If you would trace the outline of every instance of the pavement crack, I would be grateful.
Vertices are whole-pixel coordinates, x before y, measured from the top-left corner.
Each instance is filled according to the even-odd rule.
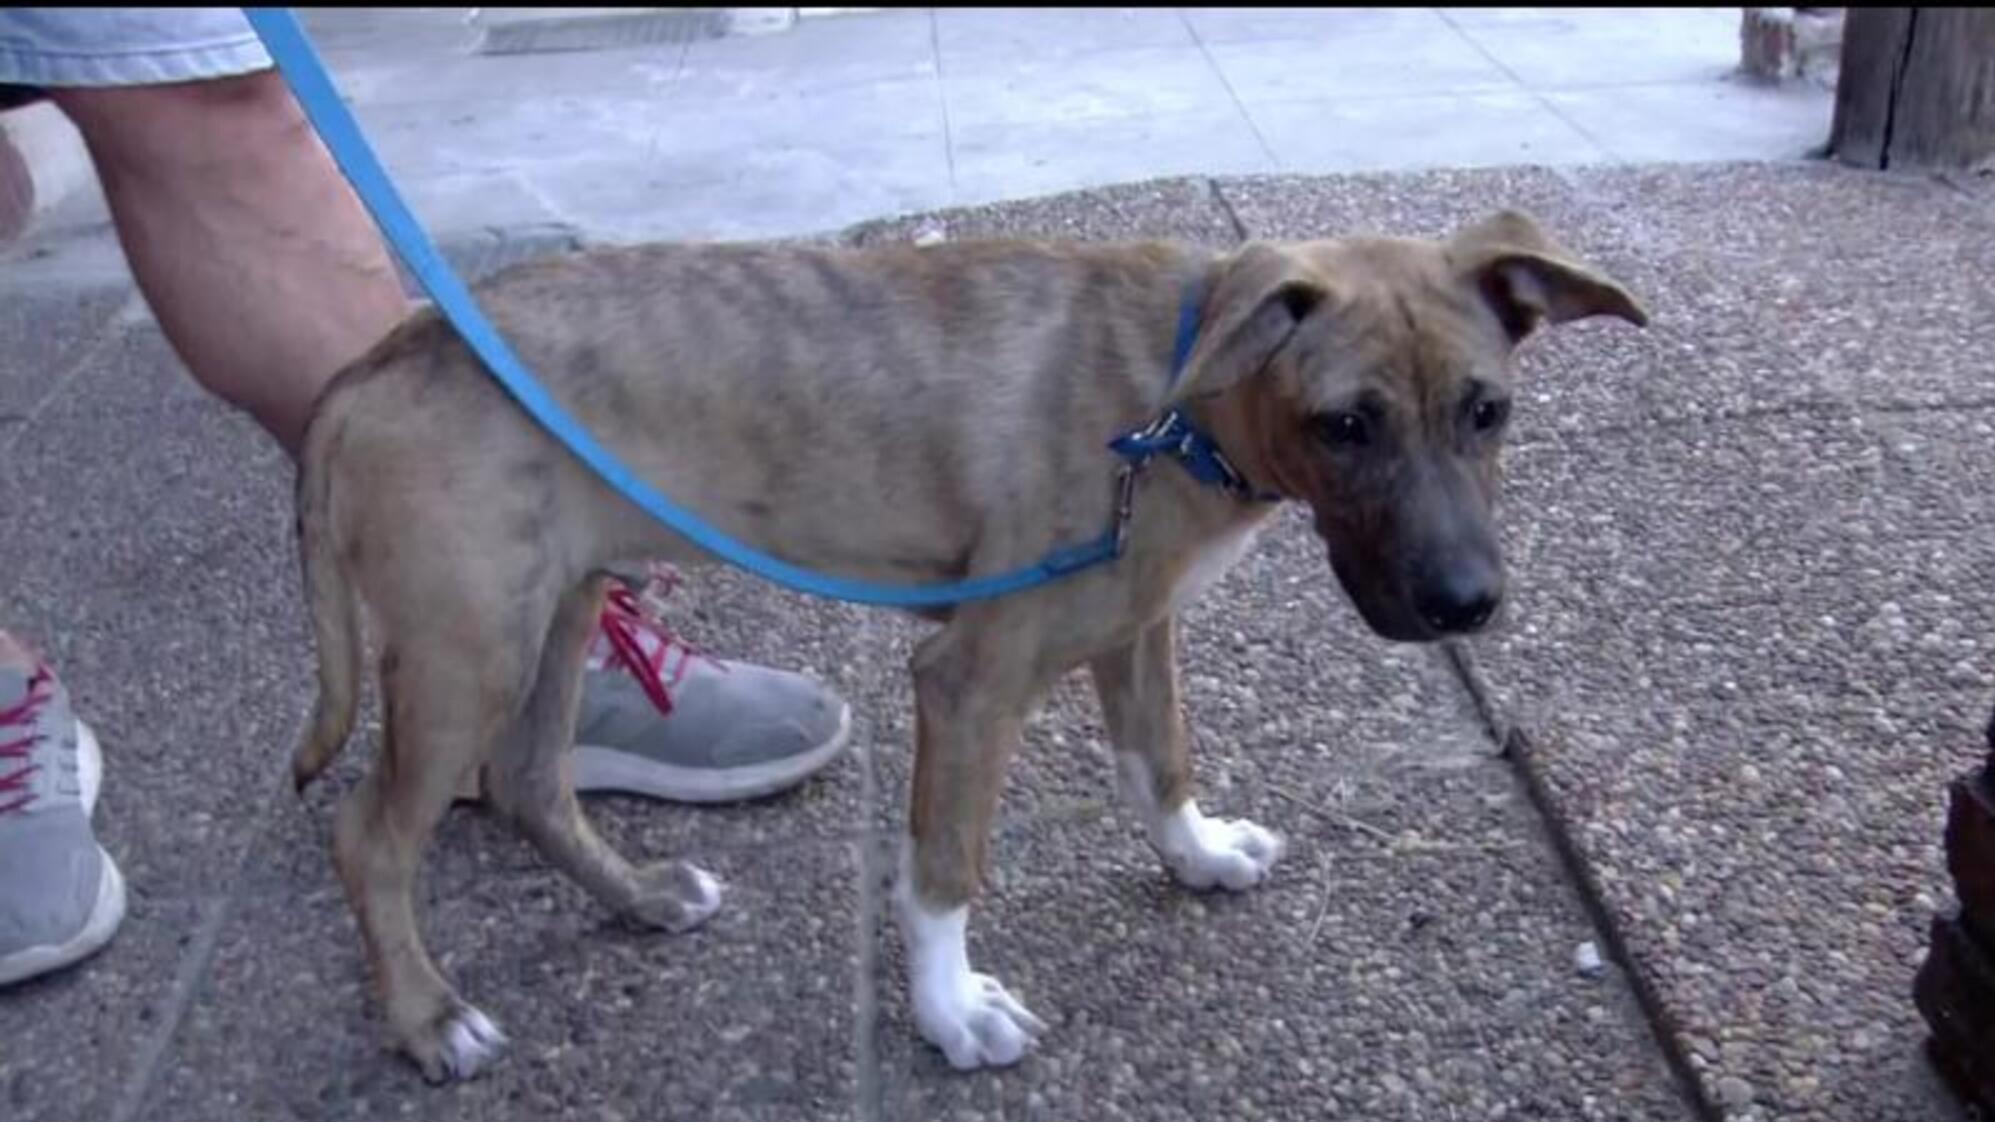
[[[110,1122],[134,1122],[146,1108],[148,1097],[161,1076],[175,1037],[203,990],[222,934],[243,896],[250,856],[262,850],[277,816],[295,801],[287,774],[275,783],[253,828],[247,832],[227,868],[227,879],[222,893],[204,903],[197,926],[179,962],[156,1030],[141,1043],[134,1066],[109,1116]]]
[[[1458,23],[1448,11],[1436,8],[1436,13],[1450,29],[1494,67],[1505,75],[1516,87],[1534,100],[1553,117],[1562,123],[1613,163],[1626,163],[1604,141],[1565,112],[1544,93],[1528,85],[1517,71],[1501,60],[1478,39]]]
[[[1523,786],[1528,799],[1569,883],[1585,912],[1596,937],[1632,991],[1639,1010],[1678,1085],[1679,1093],[1700,1122],[1724,1122],[1725,1115],[1706,1091],[1689,1059],[1682,1032],[1656,988],[1636,966],[1620,927],[1607,904],[1605,891],[1575,839],[1573,824],[1564,816],[1540,769],[1528,734],[1520,727],[1505,722],[1493,702],[1493,695],[1464,645],[1449,643],[1446,658],[1481,716],[1485,726]]]
[[[1461,641],[1450,641],[1443,646],[1445,660],[1465,689],[1485,731],[1494,745],[1502,746],[1505,740],[1501,716],[1474,664],[1471,650]]]
[[[1270,168],[1278,171],[1283,169],[1283,163],[1263,134],[1231,82],[1186,14],[1181,9],[1177,14],[1180,22],[1220,84],[1269,163]]]
[[[1797,401],[1761,407],[1688,410],[1643,415],[1630,420],[1546,430],[1519,439],[1511,448],[1533,450],[1607,438],[1654,432],[1661,425],[1678,422],[1694,422],[1705,431],[1747,426],[1770,420],[1811,418],[1832,421],[1847,421],[1860,418],[1860,414],[1847,402],[1838,400]],[[1909,405],[1896,409],[1884,406],[1872,407],[1873,412],[1911,412],[1947,409],[1972,409],[1995,405],[1995,401],[1985,402],[1961,402],[1944,405]]]
[[[950,187],[950,196],[952,203],[957,201],[957,173],[954,155],[953,131],[951,126],[942,55],[939,44],[939,24],[935,9],[929,8],[928,14],[931,49],[934,61],[936,78],[936,94],[941,115],[944,138],[944,149]]]
[[[0,430],[0,480],[6,477],[5,465],[9,463],[15,444],[29,431],[33,429],[44,410],[70,393],[73,385],[86,371],[102,365],[104,352],[125,335],[125,321],[136,304],[143,311],[144,299],[135,288],[119,307],[101,320],[94,336],[75,350],[75,358],[49,380],[46,390],[22,412],[8,415],[6,419],[13,427]]]
[[[1929,415],[1959,415],[1995,410],[1995,397],[1966,397],[1935,401],[1874,401],[1859,405],[1845,400],[1795,401],[1765,406],[1651,414],[1629,420],[1545,430],[1518,438],[1511,450],[1535,452],[1656,431],[1659,425],[1677,422],[1694,422],[1706,433],[1753,426],[1771,421],[1796,420],[1857,424],[1872,428],[1874,419]]]
[[[1234,234],[1237,244],[1244,244],[1248,239],[1248,229],[1217,178],[1208,178],[1206,182],[1211,197],[1226,218]]]
[[[857,840],[859,888],[857,912],[853,1008],[854,1015],[857,1115],[864,1122],[873,1122],[884,1117],[882,1082],[878,1052],[878,942],[880,931],[881,884],[886,867],[877,830],[868,830]],[[877,804],[878,779],[872,752],[866,751],[861,772],[861,821],[872,822]]]
[[[1873,402],[1864,407],[1865,413],[1890,415],[1914,415],[1932,413],[1963,413],[1984,410],[1995,409],[1995,397],[1963,398],[1935,401]]]

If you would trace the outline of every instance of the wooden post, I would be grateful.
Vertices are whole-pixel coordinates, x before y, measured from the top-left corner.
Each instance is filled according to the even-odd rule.
[[[1945,839],[1948,866],[1960,905],[1957,914],[1933,918],[1928,956],[1914,981],[1914,1001],[1932,1031],[1927,1043],[1929,1057],[1962,1098],[1985,1113],[1995,1112],[1995,719],[1992,715],[1986,734],[1991,753],[1988,763],[1953,783]]]
[[[1829,151],[1839,160],[1857,166],[1880,169],[1987,170],[1995,167],[1995,8],[1851,8],[1847,10]]]

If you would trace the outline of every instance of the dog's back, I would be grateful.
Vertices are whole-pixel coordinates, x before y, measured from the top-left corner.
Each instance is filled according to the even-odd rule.
[[[789,559],[881,580],[943,580],[962,571],[989,511],[1011,521],[1019,503],[1037,507],[1052,536],[1098,533],[1103,494],[1070,498],[1059,481],[1110,475],[1105,441],[1145,419],[1162,391],[1176,309],[1196,258],[1190,250],[1162,243],[1081,246],[990,242],[869,250],[711,245],[611,248],[528,263],[490,277],[477,296],[498,330],[556,399],[633,470],[728,533]],[[446,324],[429,311],[408,322],[339,380],[329,410],[364,417],[365,458],[378,461],[437,446],[499,450],[518,438],[517,411]],[[438,423],[460,429],[436,440]]]

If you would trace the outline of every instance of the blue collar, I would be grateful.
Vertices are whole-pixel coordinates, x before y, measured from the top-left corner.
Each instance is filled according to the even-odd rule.
[[[1175,460],[1196,480],[1206,485],[1217,486],[1239,500],[1265,503],[1282,501],[1283,495],[1256,490],[1221,451],[1217,443],[1191,420],[1181,408],[1167,409],[1149,425],[1116,438],[1109,447],[1137,469],[1159,454]],[[1174,386],[1183,374],[1196,342],[1204,294],[1204,284],[1196,280],[1188,285],[1181,305],[1168,385]]]

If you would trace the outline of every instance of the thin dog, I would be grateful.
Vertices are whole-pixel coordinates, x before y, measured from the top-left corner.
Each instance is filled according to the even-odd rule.
[[[1208,816],[1194,799],[1175,658],[1174,612],[1236,560],[1282,501],[1307,503],[1337,579],[1369,627],[1387,640],[1421,642],[1478,631],[1499,613],[1505,580],[1493,517],[1516,345],[1540,325],[1599,315],[1647,324],[1633,296],[1556,244],[1528,216],[1503,210],[1442,240],[1356,237],[1211,251],[1178,244],[967,243],[868,250],[687,245],[602,249],[513,268],[480,286],[491,319],[559,401],[640,476],[737,539],[786,561],[844,577],[915,584],[962,579],[1020,567],[1120,523],[1122,556],[1023,593],[921,613],[936,624],[911,659],[918,728],[909,828],[896,895],[916,1028],[959,1069],[1016,1063],[1045,1027],[996,980],[971,970],[964,938],[1007,763],[1031,710],[1060,675],[1086,665],[1095,684],[1127,797],[1166,867],[1190,888],[1246,889],[1267,877],[1283,843],[1256,823]],[[597,836],[579,806],[567,770],[584,651],[611,567],[638,560],[702,563],[704,553],[639,513],[527,418],[433,311],[419,312],[338,377],[319,404],[302,456],[297,511],[305,585],[319,656],[320,697],[293,769],[301,786],[322,770],[352,732],[363,650],[359,607],[370,609],[386,720],[382,755],[338,809],[332,848],[394,1040],[432,1081],[471,1075],[496,1055],[505,1038],[440,975],[420,936],[412,892],[425,846],[455,793],[472,784],[554,864],[618,916],[675,932],[701,923],[719,906],[718,882],[683,860],[634,866]],[[1140,430],[1169,433],[1168,448],[1123,487],[1110,440]],[[1181,317],[1196,330],[1185,353],[1173,353]]]

